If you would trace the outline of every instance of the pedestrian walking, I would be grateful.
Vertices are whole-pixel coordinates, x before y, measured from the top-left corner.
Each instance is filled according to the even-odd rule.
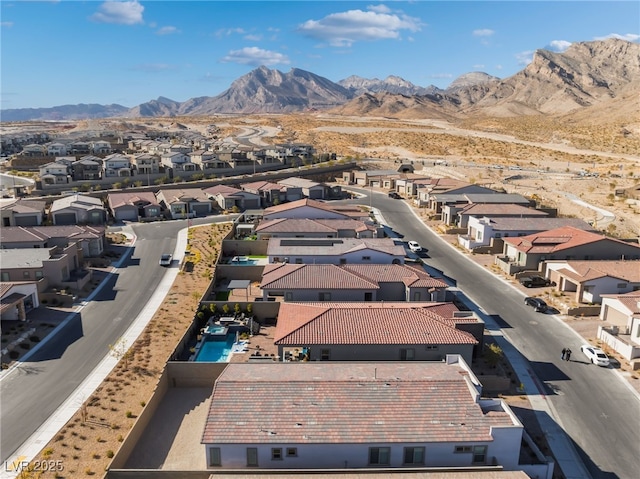
[[[570,361],[570,359],[572,351],[568,348],[567,347],[565,354],[565,359],[566,361]]]
[[[566,354],[567,348],[563,348],[562,351],[561,359],[564,360],[565,360],[565,356]]]

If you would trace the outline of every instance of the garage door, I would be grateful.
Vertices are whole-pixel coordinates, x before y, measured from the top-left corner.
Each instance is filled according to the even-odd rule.
[[[197,215],[199,216],[203,216],[208,215],[210,211],[207,205],[192,205],[192,212]]]
[[[118,221],[137,221],[138,219],[137,209],[119,209],[115,214],[115,219]]]
[[[76,224],[76,215],[73,213],[61,213],[54,215],[54,223],[57,225],[72,225]]]

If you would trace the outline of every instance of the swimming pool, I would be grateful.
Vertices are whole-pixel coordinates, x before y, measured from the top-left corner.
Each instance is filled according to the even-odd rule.
[[[228,362],[231,353],[242,352],[246,351],[246,341],[239,341],[239,343],[235,343],[236,337],[236,333],[230,333],[225,336],[220,336],[212,335],[206,337],[201,346],[194,359],[194,361],[201,362]]]

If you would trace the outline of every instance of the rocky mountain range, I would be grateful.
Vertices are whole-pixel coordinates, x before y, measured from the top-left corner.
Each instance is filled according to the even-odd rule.
[[[638,102],[640,87],[640,44],[616,39],[601,41],[574,43],[563,54],[540,49],[534,54],[533,61],[522,70],[511,77],[500,79],[482,72],[473,72],[457,77],[445,91],[432,86],[419,87],[397,76],[390,76],[383,80],[351,76],[336,83],[316,74],[295,68],[285,73],[262,66],[235,80],[227,90],[217,96],[193,98],[184,102],[178,102],[162,97],[131,108],[118,105],[67,105],[53,108],[1,110],[1,121],[55,120],[118,117],[144,117],[197,116],[224,113],[283,113],[301,111],[328,110],[337,114],[383,116],[401,118],[463,118],[470,115],[511,116],[549,114],[563,114],[614,102],[621,106],[632,104],[620,109],[623,115]]]

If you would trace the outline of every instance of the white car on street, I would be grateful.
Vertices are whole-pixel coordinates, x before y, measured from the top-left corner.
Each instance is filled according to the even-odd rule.
[[[419,243],[418,243],[415,241],[409,241],[408,244],[409,249],[413,252],[420,252],[423,250]]]
[[[587,344],[581,346],[581,350],[590,361],[590,362],[599,366],[609,366],[610,360],[606,354],[600,348]]]

